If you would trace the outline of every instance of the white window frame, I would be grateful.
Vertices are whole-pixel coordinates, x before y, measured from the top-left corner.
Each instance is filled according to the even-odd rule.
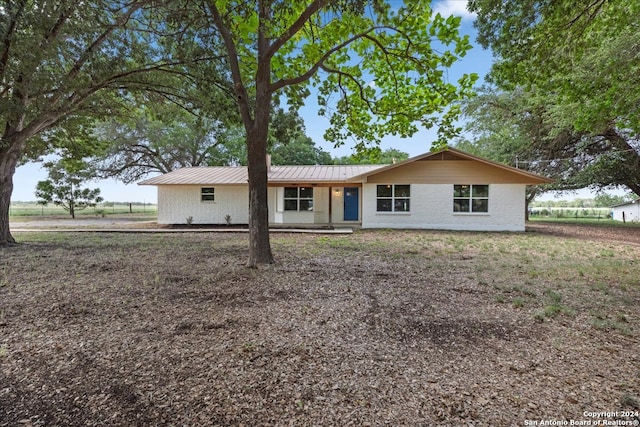
[[[407,214],[411,212],[411,184],[380,184],[376,186],[376,214]],[[391,190],[391,196],[379,196],[379,188],[381,187],[386,188]],[[390,203],[391,210],[380,210],[380,201],[389,201]],[[397,187],[408,187],[408,195],[397,195]],[[405,202],[406,209],[398,210],[398,204]]]
[[[490,185],[486,184],[454,184],[453,189],[453,214],[472,215],[487,215],[490,211]],[[486,201],[486,210],[478,211],[474,211],[474,201]],[[468,210],[456,210],[456,200],[463,200],[468,202]],[[469,196],[456,196],[456,187],[468,187]],[[486,196],[474,196],[474,187],[486,187]]]
[[[283,211],[294,212],[309,212],[314,210],[313,187],[309,186],[305,186],[303,187],[284,187],[283,198],[284,201],[283,206]],[[289,190],[296,189],[296,196],[287,196],[287,192],[288,188]],[[287,205],[295,200],[296,209],[288,208]],[[310,195],[303,196],[300,194],[304,191],[305,192],[310,191]],[[308,208],[304,209],[301,208],[302,204],[308,206]]]

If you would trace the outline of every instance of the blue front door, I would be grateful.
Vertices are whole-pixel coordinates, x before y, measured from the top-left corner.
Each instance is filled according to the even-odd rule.
[[[359,220],[359,204],[358,187],[344,187],[344,221],[355,221]]]

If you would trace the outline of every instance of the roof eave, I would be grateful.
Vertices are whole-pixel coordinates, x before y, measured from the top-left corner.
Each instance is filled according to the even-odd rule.
[[[473,160],[509,171],[532,179],[532,182],[523,182],[523,184],[530,185],[534,185],[552,183],[552,179],[533,173],[526,171],[497,162],[473,155],[457,149],[448,147],[434,152],[425,153],[405,160],[401,162],[389,165],[385,167],[372,171],[355,176],[351,179],[356,180],[361,180],[365,183],[369,176],[373,175],[393,169],[409,163],[417,161],[443,153],[447,151],[468,159]]]
[[[640,204],[640,198],[633,200],[618,204],[610,206],[612,208],[620,207],[623,206],[636,204]]]

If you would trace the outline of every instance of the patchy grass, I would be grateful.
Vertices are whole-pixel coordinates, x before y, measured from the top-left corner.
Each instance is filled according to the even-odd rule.
[[[586,225],[602,227],[631,228],[640,228],[640,222],[635,221],[635,222],[630,221],[625,223],[625,222],[614,220],[604,214],[600,218],[596,217],[588,217],[571,215],[562,217],[554,216],[550,216],[546,217],[533,215],[528,218],[533,223],[552,223],[576,225]]]
[[[640,357],[640,246],[535,233],[518,234],[380,230],[358,232],[349,236],[274,234],[271,241],[278,264],[262,269],[246,269],[247,234],[214,234],[20,233],[21,245],[0,249],[0,426],[30,425],[98,426],[171,425],[522,425],[526,419],[582,419],[584,410],[611,411],[636,408],[640,392]]]

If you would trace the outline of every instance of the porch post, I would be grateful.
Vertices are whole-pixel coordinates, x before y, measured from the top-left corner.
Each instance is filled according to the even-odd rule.
[[[329,186],[329,206],[328,204],[329,226],[331,227],[333,226],[332,217],[332,207],[333,187],[331,186]]]

